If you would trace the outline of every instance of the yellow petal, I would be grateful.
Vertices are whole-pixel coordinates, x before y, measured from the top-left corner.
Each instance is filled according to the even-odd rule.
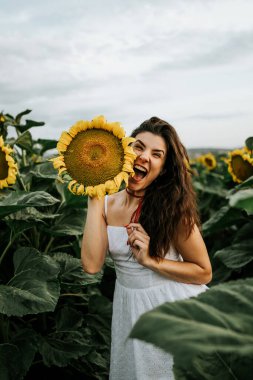
[[[134,172],[132,165],[128,162],[125,162],[122,169],[124,171],[129,172],[131,172],[129,173]]]
[[[91,197],[93,197],[95,194],[95,190],[93,186],[87,186],[85,191],[85,195],[87,195]]]
[[[109,180],[105,182],[105,189],[108,194],[112,194],[118,191],[118,188],[115,183],[114,180]]]
[[[60,167],[62,168],[58,169],[58,173],[59,175],[62,174],[62,173],[67,171],[66,167]]]
[[[103,115],[99,115],[94,118],[93,119],[91,122],[93,128],[103,128],[105,126],[106,122],[106,120],[104,116]]]
[[[4,141],[1,135],[0,138],[0,146],[1,148],[4,144]]]
[[[136,139],[132,137],[123,137],[122,140],[122,144],[124,150],[130,143],[131,143],[135,141],[136,141]]]
[[[77,195],[81,195],[85,193],[84,185],[81,184],[77,189]]]
[[[63,144],[60,140],[57,144],[57,148],[58,152],[61,152],[59,153],[64,152],[67,150],[67,145]]]
[[[60,138],[59,141],[66,145],[69,145],[72,140],[72,137],[65,131],[63,132],[62,133]]]
[[[57,158],[53,159],[53,165],[55,169],[59,169],[61,167],[65,167],[64,158],[63,156],[58,156],[60,157],[55,157]]]
[[[4,180],[0,180],[0,189],[3,189],[4,187],[8,187],[8,183],[6,179],[2,179]]]
[[[122,172],[118,174],[117,175],[115,178],[114,176],[114,180],[117,187],[118,188],[120,188],[121,182],[122,184],[123,176]]]
[[[112,130],[113,134],[120,139],[121,139],[125,136],[125,132],[123,128],[119,125],[121,124],[117,122],[113,122],[115,123],[110,123],[113,129]]]
[[[105,186],[105,184],[101,184],[96,186],[95,187],[96,194],[98,198],[102,198],[106,193]]]
[[[78,182],[75,180],[71,180],[68,185],[68,188],[71,192],[72,190],[72,186]]]

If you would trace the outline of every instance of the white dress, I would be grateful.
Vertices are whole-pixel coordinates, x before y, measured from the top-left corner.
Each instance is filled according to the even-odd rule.
[[[171,280],[141,265],[132,257],[127,244],[128,236],[125,227],[112,226],[108,225],[107,228],[109,247],[109,253],[114,261],[117,279],[116,280],[113,303],[112,328],[111,354],[110,365],[110,380],[169,380],[174,379],[173,370],[173,356],[150,344],[137,339],[133,339],[127,338],[133,326],[140,316],[142,314],[164,303],[188,298],[199,294],[209,289],[206,285],[185,284]],[[164,256],[170,260],[183,261],[181,256],[172,249]],[[106,195],[105,200],[105,215],[107,215],[107,201],[108,197]]]

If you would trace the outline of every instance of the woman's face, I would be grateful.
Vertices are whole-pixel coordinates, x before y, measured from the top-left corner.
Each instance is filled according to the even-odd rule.
[[[144,190],[159,176],[163,169],[166,160],[167,152],[167,147],[164,139],[160,136],[154,134],[150,132],[142,132],[136,135],[136,141],[132,145],[134,151],[137,155],[134,163],[134,167],[135,175],[129,178],[128,188],[133,191]]]

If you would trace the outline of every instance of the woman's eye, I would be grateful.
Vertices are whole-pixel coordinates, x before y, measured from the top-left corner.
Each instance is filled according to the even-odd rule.
[[[142,148],[141,147],[137,145],[138,146],[134,146],[135,149],[141,150]]]
[[[154,156],[160,158],[162,156],[158,153],[154,153]]]

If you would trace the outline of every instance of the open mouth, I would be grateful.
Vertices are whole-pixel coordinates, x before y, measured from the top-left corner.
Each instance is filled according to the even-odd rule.
[[[133,178],[138,181],[142,180],[147,174],[148,173],[147,169],[137,164],[135,165],[134,166],[134,170],[135,174]]]

